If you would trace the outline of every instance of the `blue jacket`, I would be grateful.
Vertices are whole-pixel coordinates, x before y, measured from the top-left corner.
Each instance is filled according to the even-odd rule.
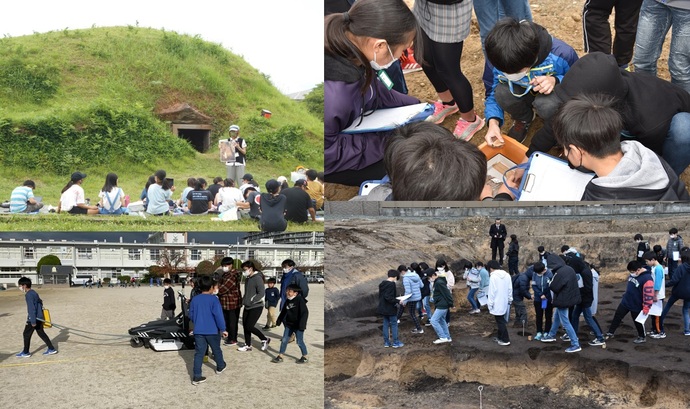
[[[686,300],[690,300],[690,264],[686,263],[682,263],[675,269],[670,280],[666,282],[666,287],[670,286],[673,287],[672,291],[672,295],[680,299]]]
[[[265,299],[267,306],[273,307],[277,307],[278,302],[281,298],[279,289],[276,287],[272,287],[274,288],[266,288],[265,293]]]
[[[524,298],[529,299],[533,299],[529,291],[529,285],[530,281],[526,272],[512,276],[511,278],[513,285],[513,300],[521,300]]]
[[[542,295],[545,295],[548,300],[552,300],[551,292],[549,288],[550,283],[553,277],[553,274],[550,269],[546,269],[543,275],[539,275],[535,273],[532,276],[532,288],[534,292],[534,300],[540,300]]]
[[[636,277],[629,275],[626,290],[621,299],[621,304],[629,310],[633,312],[637,312],[642,311],[644,306],[651,307],[653,299],[654,289],[654,283],[649,270],[645,270],[643,273]]]
[[[28,316],[27,317],[27,322],[34,326],[37,322],[37,319],[43,320],[44,318],[42,301],[36,291],[30,288],[25,294],[25,298],[27,305]]]
[[[225,322],[220,302],[217,296],[203,293],[192,298],[189,310],[189,318],[194,324],[194,334],[203,335],[215,335],[226,330]]]
[[[538,30],[538,35],[540,46],[537,64],[531,69],[528,75],[530,80],[537,76],[554,76],[557,80],[557,84],[561,82],[564,76],[578,57],[573,48],[564,42],[551,36],[545,28],[535,24]],[[499,106],[495,98],[495,90],[499,83],[508,83],[505,73],[495,68],[493,70],[493,84],[490,93],[485,102],[485,116],[487,120],[494,118],[499,120],[499,125],[503,126],[504,116],[503,109]]]
[[[421,293],[421,289],[423,286],[422,282],[418,275],[414,272],[407,272],[403,278],[403,283],[405,291],[405,295],[412,294],[411,297],[406,300],[406,302],[413,302],[422,300]]]

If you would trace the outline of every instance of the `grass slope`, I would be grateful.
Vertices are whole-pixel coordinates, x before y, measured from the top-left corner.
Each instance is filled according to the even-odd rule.
[[[202,155],[179,145],[176,138],[170,134],[170,147],[175,146],[175,155],[165,155],[165,150],[156,145],[154,154],[139,160],[141,151],[150,149],[146,135],[127,135],[129,125],[105,124],[105,135],[98,136],[117,148],[118,137],[123,136],[129,149],[105,148],[101,154],[88,153],[81,159],[76,152],[27,155],[35,145],[49,151],[54,133],[64,133],[61,138],[95,138],[89,132],[101,118],[94,119],[94,109],[102,107],[152,116],[156,110],[186,101],[213,119],[213,141],[226,137],[228,124],[237,123],[242,127],[241,135],[247,140],[249,156],[247,170],[261,183],[279,175],[286,175],[298,165],[323,169],[323,124],[302,105],[282,95],[266,77],[237,56],[218,45],[193,37],[165,31],[128,26],[71,30],[0,39],[0,128],[6,127],[5,147],[0,151],[0,198],[8,200],[11,190],[27,178],[37,182],[36,195],[43,196],[46,203],[57,205],[61,189],[67,182],[72,171],[79,170],[89,174],[84,184],[87,196],[95,200],[108,172],[118,173],[123,190],[136,201],[150,173],[162,167],[176,180],[178,197],[187,177],[203,177],[208,180],[226,174],[225,166],[218,161],[217,147]],[[258,123],[265,133],[296,125],[302,128],[305,141],[291,152],[285,152],[276,159],[275,152],[266,152],[273,160],[262,159],[252,148],[252,132]],[[13,162],[9,160],[11,150],[25,152],[28,158]],[[269,109],[273,114],[270,120],[258,119],[261,109]],[[52,166],[63,162],[75,165],[69,167]]]

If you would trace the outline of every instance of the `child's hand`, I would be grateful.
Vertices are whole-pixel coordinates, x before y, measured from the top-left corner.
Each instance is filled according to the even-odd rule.
[[[502,137],[500,128],[498,120],[492,117],[489,121],[488,131],[485,135],[485,140],[488,145],[493,147],[497,147],[504,146],[505,142]]]
[[[556,84],[556,78],[552,76],[538,76],[534,78],[530,83],[533,87],[532,89],[537,92],[547,95],[553,91]]]
[[[227,338],[229,335],[230,334],[226,331],[223,331],[222,334],[223,337]]]

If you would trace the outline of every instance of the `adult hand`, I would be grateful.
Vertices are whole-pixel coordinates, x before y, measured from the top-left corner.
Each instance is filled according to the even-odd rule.
[[[548,95],[553,91],[556,84],[556,78],[552,76],[537,76],[531,80],[530,84],[533,86],[533,90],[542,94]]]
[[[488,145],[494,147],[499,147],[505,144],[505,142],[502,136],[498,120],[492,117],[489,121],[488,131],[485,135],[485,140]]]

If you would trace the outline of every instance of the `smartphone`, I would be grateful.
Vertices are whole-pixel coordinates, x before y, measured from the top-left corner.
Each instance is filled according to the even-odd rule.
[[[169,187],[170,185],[170,187],[174,186],[174,179],[172,178],[167,178],[165,179]]]

